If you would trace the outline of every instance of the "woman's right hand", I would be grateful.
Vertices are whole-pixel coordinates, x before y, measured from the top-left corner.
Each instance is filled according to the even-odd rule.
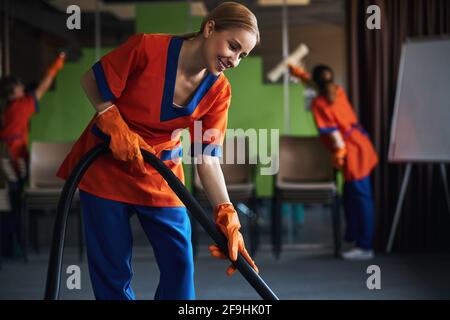
[[[109,146],[115,159],[127,162],[130,164],[130,170],[133,175],[144,176],[147,172],[145,166],[143,157],[140,150],[141,148],[155,154],[155,150],[150,146],[136,133],[132,132],[120,114],[117,106],[113,105],[98,113],[95,123],[101,131],[110,137],[110,142]]]
[[[63,52],[61,52],[50,67],[48,68],[47,73],[50,77],[54,78],[58,72],[62,69],[65,63],[66,54]]]
[[[290,64],[288,64],[289,71],[291,75],[296,77],[303,81],[310,81],[311,77],[309,73],[304,70],[303,68]]]

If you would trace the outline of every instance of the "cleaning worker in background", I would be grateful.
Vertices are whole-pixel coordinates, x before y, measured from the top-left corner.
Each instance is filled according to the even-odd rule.
[[[28,149],[29,122],[34,113],[39,111],[39,107],[38,102],[50,87],[56,75],[64,65],[65,58],[65,54],[61,53],[50,67],[49,67],[45,76],[40,82],[35,90],[30,93],[25,93],[25,87],[19,79],[13,76],[7,76],[0,80],[0,98],[2,106],[2,124],[0,132],[0,138],[6,150],[7,157],[2,159],[2,169],[8,182],[8,188],[10,201],[12,209],[11,214],[3,216],[3,242],[5,255],[12,256],[14,243],[13,239],[17,226],[17,222],[21,208],[21,198],[23,187],[27,177],[28,159],[29,158]]]
[[[199,149],[197,169],[199,176],[215,212],[215,222],[228,239],[228,249],[232,260],[236,260],[239,251],[257,272],[256,266],[245,248],[237,213],[230,201],[219,162],[231,97],[231,86],[222,71],[236,67],[260,40],[256,17],[245,6],[232,2],[224,2],[208,14],[197,33],[179,36],[156,34],[138,34],[131,37],[122,45],[103,57],[82,77],[82,86],[97,112],[60,168],[58,176],[66,178],[83,155],[96,145],[108,140],[112,154],[102,156],[90,166],[79,185],[81,205],[83,210],[89,268],[94,294],[97,299],[136,299],[130,285],[132,277],[131,259],[132,253],[132,237],[129,220],[132,214],[136,214],[153,248],[160,272],[160,280],[154,299],[195,299],[193,260],[190,223],[186,208],[159,173],[151,166],[144,163],[140,148],[153,153],[165,162],[179,179],[184,182],[181,154],[180,128],[190,128],[194,152]],[[210,246],[211,255],[220,258],[226,257],[217,246]],[[196,134],[194,120],[201,121],[201,134]],[[229,276],[236,270],[233,265],[226,270]]]
[[[374,208],[370,174],[378,162],[378,157],[366,131],[360,125],[342,87],[338,86],[333,82],[334,74],[332,69],[325,65],[319,65],[314,68],[312,77],[301,68],[291,65],[289,67],[291,75],[300,78],[304,84],[316,88],[318,95],[312,103],[312,112],[322,139],[332,153],[332,164],[338,169],[343,170],[345,182],[343,195],[346,220],[346,227],[345,240],[349,242],[355,242],[355,248],[341,254],[345,260],[365,260],[373,258]]]

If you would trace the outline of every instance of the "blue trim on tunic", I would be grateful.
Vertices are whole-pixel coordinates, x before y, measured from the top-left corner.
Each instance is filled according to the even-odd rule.
[[[200,143],[195,143],[191,144],[190,152],[191,156],[197,156],[201,154],[204,155],[218,157],[222,157],[222,148],[220,145],[203,143],[202,143],[200,147]],[[206,154],[205,152],[206,149]]]
[[[110,89],[105,76],[103,68],[100,61],[98,61],[93,65],[92,69],[94,73],[96,82],[99,90],[103,99],[103,101],[114,101],[116,97],[114,95]]]
[[[208,73],[194,93],[191,99],[186,106],[179,108],[173,106],[173,101],[179,55],[183,41],[183,39],[178,37],[173,37],[170,42],[168,50],[164,89],[161,107],[160,117],[160,121],[166,121],[175,119],[181,117],[191,115],[195,110],[200,102],[219,77],[208,72]]]

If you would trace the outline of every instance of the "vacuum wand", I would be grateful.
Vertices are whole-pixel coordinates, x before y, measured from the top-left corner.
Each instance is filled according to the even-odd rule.
[[[95,147],[84,156],[77,165],[64,185],[59,201],[55,224],[48,268],[46,286],[44,299],[49,300],[57,300],[59,296],[65,235],[68,215],[76,189],[85,172],[93,161],[101,155],[110,152],[108,145],[105,143]],[[163,161],[150,152],[142,149],[141,151],[145,162],[150,164],[159,172],[186,207],[191,213],[191,214],[218,245],[228,257],[227,241],[226,237],[220,231],[216,225],[200,205],[174,173],[165,165]],[[239,253],[237,260],[233,262],[236,267],[244,277],[263,299],[268,300],[278,300],[277,296]]]

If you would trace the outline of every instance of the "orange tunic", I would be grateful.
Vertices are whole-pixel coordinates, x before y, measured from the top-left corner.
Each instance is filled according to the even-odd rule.
[[[218,76],[208,73],[194,93],[189,103],[181,109],[173,105],[173,99],[179,53],[183,42],[182,38],[169,35],[155,34],[138,34],[133,36],[125,43],[105,56],[92,67],[100,93],[105,101],[113,101],[131,130],[139,134],[147,143],[155,148],[156,153],[183,183],[184,177],[181,161],[175,159],[181,154],[180,134],[172,135],[175,129],[189,128],[191,133],[191,142],[199,145],[191,150],[209,150],[211,155],[219,156],[227,123],[227,116],[231,98],[231,89],[228,81],[222,73]],[[183,206],[182,203],[155,169],[146,163],[148,174],[144,177],[136,177],[129,174],[127,164],[115,159],[109,154],[98,158],[86,172],[79,186],[82,190],[103,198],[134,204],[160,207]],[[56,174],[66,179],[81,157],[89,150],[102,141],[100,129],[91,121]],[[194,136],[194,120],[202,121],[202,134]]]
[[[10,156],[14,163],[20,158],[28,159],[29,122],[33,114],[39,110],[38,102],[34,95],[28,95],[23,98],[18,99],[14,101],[8,106],[3,115],[3,128],[0,133],[1,139],[5,142]]]
[[[332,146],[327,135],[335,130],[339,130],[344,140],[347,150],[347,155],[344,167],[344,177],[346,181],[359,180],[369,175],[378,162],[378,157],[366,131],[360,125],[343,89],[339,86],[337,90],[335,103],[331,104],[323,96],[319,96],[312,102],[312,110],[319,132],[324,138],[327,145],[331,150]]]

